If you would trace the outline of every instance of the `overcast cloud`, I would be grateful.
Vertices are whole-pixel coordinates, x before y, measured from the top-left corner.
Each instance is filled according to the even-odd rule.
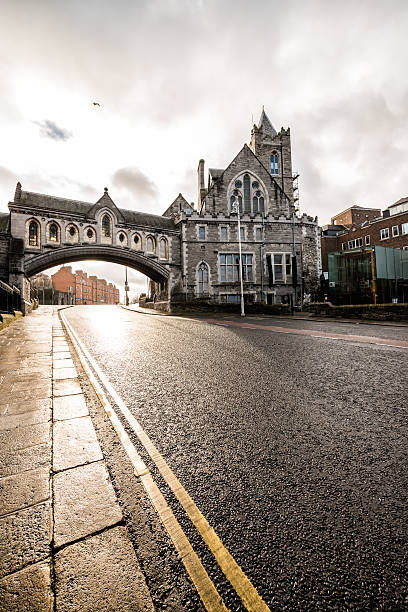
[[[300,175],[300,208],[327,224],[333,214],[355,203],[383,208],[408,193],[406,163],[408,152],[408,88],[406,62],[408,55],[408,3],[404,0],[313,0],[305,1],[245,0],[87,0],[37,0],[2,1],[1,5],[0,130],[2,146],[0,156],[0,210],[4,211],[15,190],[15,172],[26,190],[36,190],[35,181],[45,193],[81,199],[101,197],[105,185],[117,205],[161,214],[181,190],[188,201],[196,200],[196,167],[201,156],[209,167],[225,167],[250,137],[251,123],[258,120],[263,104],[275,128],[291,126],[293,167]],[[72,137],[65,139],[41,138],[37,124],[46,118]]]
[[[116,187],[124,189],[134,198],[141,208],[145,199],[154,198],[157,196],[157,189],[155,184],[139,169],[135,167],[129,167],[127,168],[122,168],[117,170],[112,177],[112,184]]]
[[[72,137],[72,133],[67,130],[56,125],[53,121],[47,119],[42,121],[35,121],[34,123],[39,126],[41,136],[53,139],[59,141],[65,141]]]

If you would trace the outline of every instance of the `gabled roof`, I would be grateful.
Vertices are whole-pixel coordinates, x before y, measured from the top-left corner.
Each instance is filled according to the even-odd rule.
[[[181,193],[179,194],[168,208],[163,212],[163,217],[169,217],[173,218],[178,215],[182,210],[189,209],[193,210],[192,205],[187,202],[187,201]]]
[[[263,107],[260,119],[258,125],[258,129],[260,129],[266,134],[272,137],[273,139],[277,134],[277,133],[271,122],[265,112]]]
[[[14,205],[34,209],[52,211],[63,213],[79,215],[87,219],[94,219],[97,211],[103,208],[108,208],[114,212],[120,222],[161,229],[176,229],[172,219],[147,213],[118,208],[111,199],[107,192],[95,203],[80,201],[20,190],[18,199],[14,203]]]
[[[119,221],[124,221],[123,215],[111,198],[108,193],[108,189],[109,188],[105,187],[103,196],[96,202],[90,210],[89,213],[90,216],[95,217],[98,211],[105,208],[109,209],[116,214]]]
[[[262,168],[266,173],[270,180],[277,188],[283,195],[284,197],[288,198],[288,197],[277,181],[271,175],[260,159],[257,157],[246,143],[230,163],[225,169],[221,171],[221,176],[228,171],[231,166],[235,165],[238,159],[245,154],[250,153],[250,154]],[[207,191],[206,197],[211,193],[214,188],[214,182],[209,188],[208,193]]]

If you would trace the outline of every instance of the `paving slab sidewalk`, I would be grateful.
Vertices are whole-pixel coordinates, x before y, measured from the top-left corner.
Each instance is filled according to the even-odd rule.
[[[118,610],[125,611],[154,610],[151,598],[129,537],[80,386],[69,346],[55,307],[42,307],[0,333],[0,609],[6,611],[107,611]]]

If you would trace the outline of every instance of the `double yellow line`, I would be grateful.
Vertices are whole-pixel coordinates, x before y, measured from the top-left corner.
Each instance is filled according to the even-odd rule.
[[[250,581],[225,547],[213,528],[209,524],[192,499],[168,465],[164,458],[120,397],[98,365],[81,341],[62,311],[58,311],[75,348],[80,361],[106,412],[133,466],[135,475],[139,477],[172,541],[207,611],[225,611],[227,608],[164,497],[121,423],[94,372],[115,402],[153,461],[165,481],[176,497],[203,540],[213,555],[222,571],[235,590],[247,610],[257,612],[265,612],[269,609]]]

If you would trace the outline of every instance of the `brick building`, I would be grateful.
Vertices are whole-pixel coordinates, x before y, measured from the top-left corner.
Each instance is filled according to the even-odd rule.
[[[344,211],[340,212],[335,216],[331,218],[331,225],[342,225],[348,227],[356,225],[360,225],[365,222],[373,220],[381,216],[381,209],[375,208],[370,208],[354,205]]]
[[[388,207],[383,213],[378,209],[358,207],[352,207],[332,218],[332,224],[323,227],[321,239],[322,257],[322,268],[324,272],[328,272],[328,264],[327,255],[331,252],[353,250],[363,247],[380,246],[408,250],[408,197],[404,197]],[[356,222],[358,213],[361,223]],[[373,216],[375,211],[379,212],[378,216]],[[343,220],[342,225],[338,224],[339,220]]]
[[[107,283],[106,279],[100,279],[95,276],[88,276],[86,272],[79,270],[73,272],[71,266],[63,266],[55,273],[51,277],[55,289],[68,294],[73,294],[75,304],[118,304],[120,300],[119,291],[112,283]]]

